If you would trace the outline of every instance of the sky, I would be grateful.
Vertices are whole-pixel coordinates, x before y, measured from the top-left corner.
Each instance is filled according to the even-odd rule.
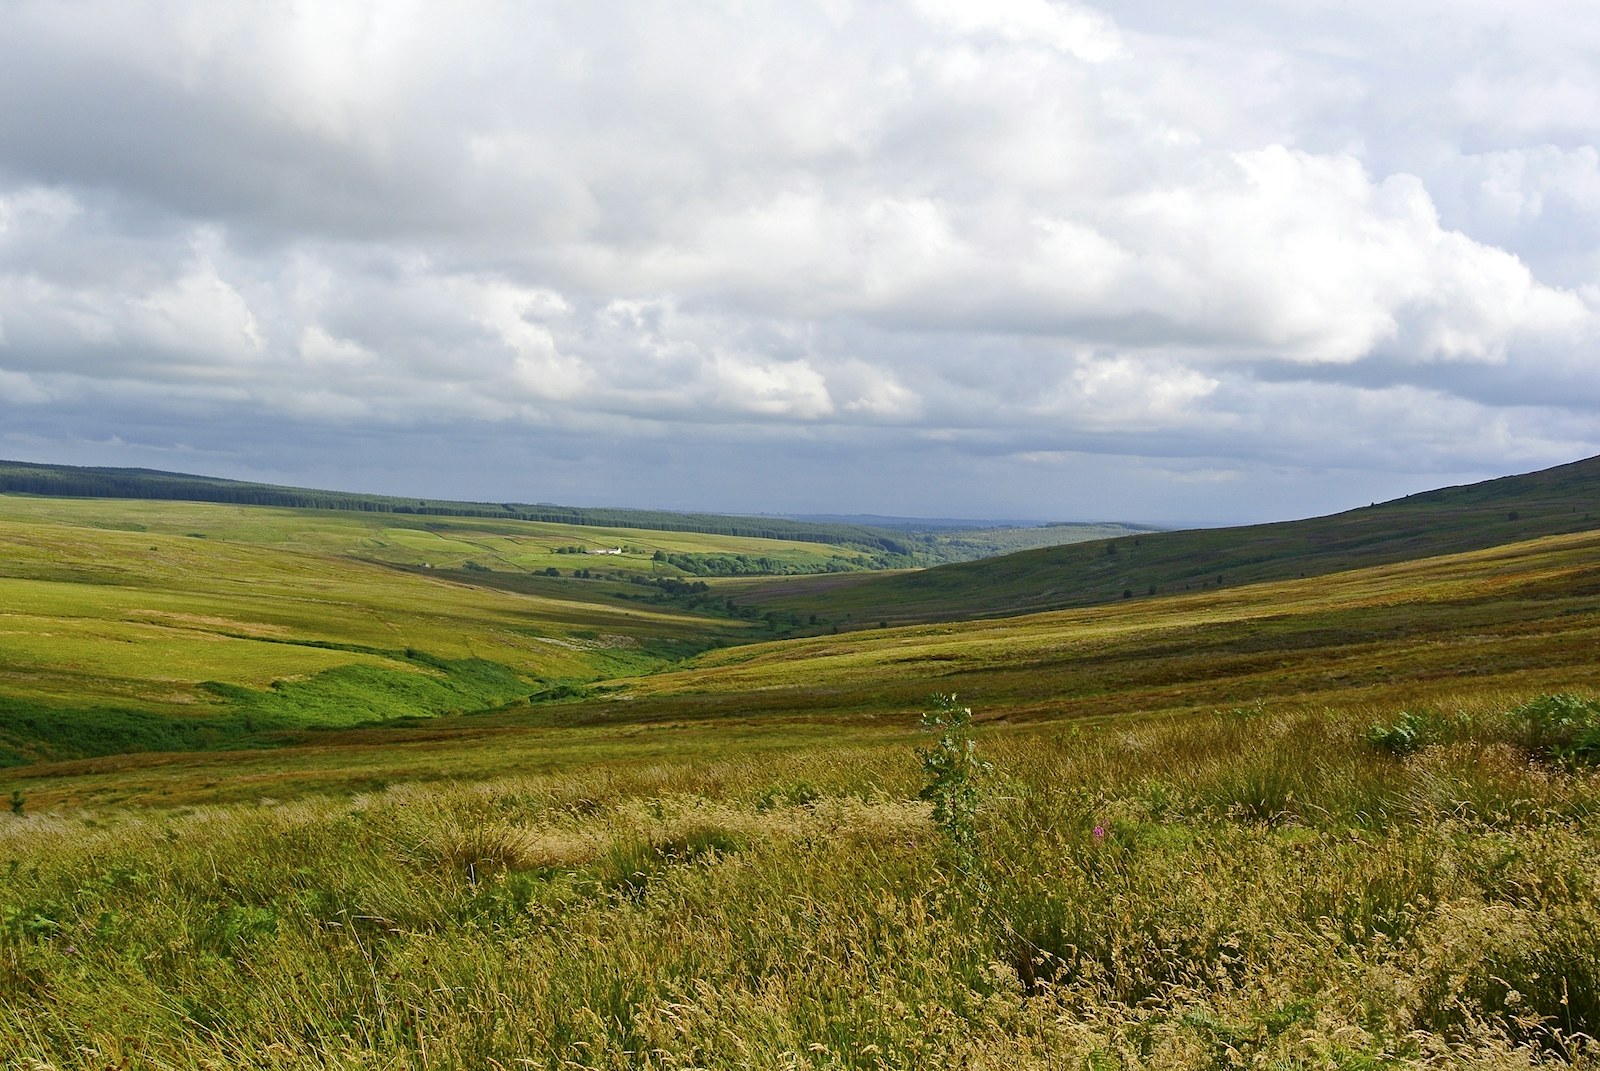
[[[701,510],[1219,524],[1308,516],[1600,454],[1600,25],[1588,0],[1214,0],[1129,0],[1098,5],[1037,0],[726,0],[407,3],[0,0],[0,458],[73,464],[128,465],[335,489],[450,498]]]

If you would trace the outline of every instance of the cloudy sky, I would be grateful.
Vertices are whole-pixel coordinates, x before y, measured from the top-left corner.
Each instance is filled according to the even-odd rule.
[[[0,2],[0,458],[139,466],[353,490],[486,499],[707,509],[1207,523],[1303,516],[1600,454],[1600,25],[1589,0],[1131,0],[1101,4],[1013,0],[346,3]]]

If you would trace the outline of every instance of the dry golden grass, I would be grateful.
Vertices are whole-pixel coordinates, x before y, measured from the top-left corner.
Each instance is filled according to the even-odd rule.
[[[38,814],[0,822],[0,1055],[10,1066],[180,1068],[224,1067],[893,1068],[1535,1067],[1553,1060],[1596,1066],[1586,1034],[1600,1027],[1599,775],[1530,759],[1504,706],[1466,696],[1448,711],[1456,737],[1398,759],[1367,744],[1371,712],[1246,710],[1128,724],[1011,727],[979,738],[996,771],[982,783],[977,863],[958,871],[916,793],[921,773],[905,742],[837,751],[823,746],[593,763],[561,772],[452,784],[402,785],[349,797],[185,809]]]

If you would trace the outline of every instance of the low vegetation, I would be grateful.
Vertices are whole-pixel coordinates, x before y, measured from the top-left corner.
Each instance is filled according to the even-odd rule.
[[[648,510],[566,507],[543,503],[492,503],[410,498],[287,487],[144,469],[85,467],[0,461],[0,493],[129,500],[198,502],[435,518],[451,517],[550,523],[560,525],[678,532],[841,545],[899,556],[909,551],[894,533],[858,525],[817,523],[776,517],[750,517]]]
[[[620,531],[670,532],[778,542],[819,544],[842,551],[824,558],[835,572],[848,562],[879,569],[943,564],[1011,553],[1021,549],[1142,533],[1156,529],[1115,523],[1008,524],[990,528],[959,521],[930,522],[891,518],[826,518],[756,517],[671,511],[405,498],[280,486],[142,469],[96,468],[0,461],[0,494],[164,502],[198,502],[377,515],[405,528],[413,518],[468,518],[495,523],[507,521]],[[787,559],[775,574],[826,571],[812,563],[806,569]],[[602,532],[584,538],[611,538]],[[582,543],[570,549],[584,552]]]

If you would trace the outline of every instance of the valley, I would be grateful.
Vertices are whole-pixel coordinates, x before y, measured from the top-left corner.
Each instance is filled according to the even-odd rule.
[[[1140,533],[920,570],[696,577],[671,564],[671,555],[733,556],[807,568],[871,550],[737,535],[273,506],[0,495],[0,785],[13,804],[0,829],[0,1054],[50,1067],[1019,1067],[1520,1067],[1593,1064],[1599,993],[1600,773],[1600,466],[1593,462],[1273,527]],[[928,730],[923,719],[950,706],[972,710],[971,726]]]

